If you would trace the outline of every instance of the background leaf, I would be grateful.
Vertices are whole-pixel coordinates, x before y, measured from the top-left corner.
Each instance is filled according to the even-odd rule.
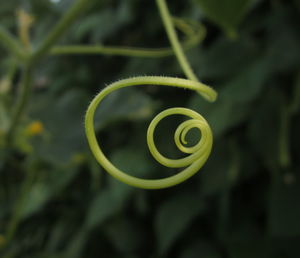
[[[190,194],[186,193],[178,196],[173,196],[162,205],[157,215],[155,222],[156,236],[157,236],[159,248],[158,249],[159,253],[164,254],[185,230],[187,230],[190,225],[196,217],[198,215],[204,210],[204,206],[203,202]],[[181,219],[179,221],[177,218],[178,215]],[[176,216],[172,216],[172,214],[176,214]]]
[[[229,34],[235,33],[235,30],[237,26],[242,20],[248,11],[250,6],[253,1],[251,0],[226,0],[222,1],[214,0],[195,0],[199,5],[201,9],[207,17],[225,30]]]

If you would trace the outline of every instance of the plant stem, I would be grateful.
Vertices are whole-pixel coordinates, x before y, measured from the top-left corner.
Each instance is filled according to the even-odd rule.
[[[26,59],[26,55],[18,41],[6,30],[0,25],[0,43],[15,56],[19,59],[21,60],[25,60]]]
[[[162,18],[168,37],[173,49],[179,63],[187,78],[193,81],[199,82],[199,80],[195,73],[193,71],[185,55],[182,47],[177,36],[173,22],[167,6],[165,0],[156,0],[160,14]],[[211,102],[215,101],[217,97],[217,93],[213,89],[206,85],[202,83],[202,84],[211,89],[214,93],[214,97],[213,99],[209,98],[212,97],[203,92],[199,93],[207,100]]]
[[[123,47],[116,47],[96,46],[92,46],[76,45],[74,46],[59,46],[52,49],[50,53],[55,55],[78,54],[96,54],[109,55],[128,56],[139,57],[156,58],[169,56],[174,54],[173,49],[169,48],[159,48],[155,49]]]
[[[32,62],[34,63],[41,59],[49,50],[53,44],[57,43],[56,42],[63,33],[68,29],[71,24],[78,16],[88,4],[91,1],[87,0],[77,0],[75,3],[61,19],[58,23],[53,29],[47,36],[46,38],[40,46],[35,52],[31,59]]]
[[[13,114],[12,119],[10,125],[8,129],[7,140],[6,138],[7,147],[11,146],[14,135],[20,120],[25,110],[26,105],[27,105],[32,86],[32,68],[30,65],[26,64],[24,67],[22,78],[20,84],[20,90],[19,94]]]
[[[279,161],[282,168],[286,168],[290,166],[291,165],[290,150],[289,142],[290,136],[289,138],[290,125],[291,115],[287,107],[288,106],[283,105],[281,106],[280,115],[280,119],[279,140]]]
[[[174,55],[174,51],[172,47],[160,48],[149,48],[127,47],[110,46],[96,45],[66,45],[62,46],[55,46],[51,49],[50,54],[57,55],[80,54],[95,54],[108,55],[129,56],[136,57],[157,58],[169,56]],[[193,27],[182,19],[178,18],[173,18],[174,25],[187,37],[182,43],[184,49],[186,50],[190,49],[199,43],[204,37],[206,33],[205,28],[200,24],[194,22]]]
[[[175,28],[172,22],[171,16],[170,14],[167,6],[165,0],[156,0],[161,17],[167,33],[170,42],[174,50],[174,51],[179,63],[185,74],[189,79],[195,81],[199,81],[197,77],[190,66],[188,61],[184,53],[175,30]]]
[[[229,167],[226,173],[224,181],[223,188],[220,195],[219,202],[219,216],[218,221],[217,234],[221,240],[227,237],[230,221],[230,216],[231,194],[231,188],[237,181],[239,174],[241,166],[240,162],[240,155],[237,146],[236,142],[231,141],[228,147],[231,154],[232,159],[230,163]]]
[[[300,71],[299,71],[296,77],[294,88],[292,96],[292,100],[289,106],[288,107],[289,112],[291,116],[297,113],[300,107]]]
[[[6,243],[9,244],[13,238],[18,228],[22,215],[23,208],[29,193],[36,174],[36,169],[32,169],[34,170],[28,170],[25,179],[22,184],[21,188],[21,192],[15,206],[13,215],[9,223],[6,234]]]

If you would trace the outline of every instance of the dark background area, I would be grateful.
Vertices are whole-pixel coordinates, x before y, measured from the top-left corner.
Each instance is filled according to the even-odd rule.
[[[152,158],[146,144],[146,130],[152,118],[166,108],[179,106],[194,109],[206,118],[214,132],[214,146],[210,157],[199,173],[180,185],[162,190],[141,190],[120,183],[106,173],[96,161],[89,150],[84,131],[84,113],[92,98],[104,87],[113,81],[139,75],[159,75],[185,77],[175,57],[153,58],[127,57],[101,55],[48,55],[34,73],[34,88],[26,114],[17,133],[16,144],[8,162],[0,162],[0,241],[0,257],[42,258],[113,257],[135,258],[139,257],[206,258],[295,258],[300,257],[300,164],[299,160],[300,126],[300,5],[298,1],[264,0],[189,1],[169,0],[168,4],[172,15],[204,23],[207,33],[205,40],[185,53],[196,74],[219,93],[216,103],[208,103],[194,92],[157,86],[137,87],[119,90],[111,95],[99,106],[95,123],[98,138],[105,153],[116,166],[132,175],[147,178],[161,178],[179,172],[160,165]],[[61,38],[58,44],[96,44],[139,47],[165,47],[170,46],[154,1],[122,0],[91,0],[91,4]],[[56,3],[46,0],[0,0],[0,23],[17,36],[17,9],[23,9],[35,18],[31,31],[32,48],[36,47],[74,2],[69,0],[62,0]],[[4,140],[20,78],[20,70],[17,66],[8,83],[7,79],[14,66],[14,59],[0,45],[0,155],[5,156]],[[173,134],[182,117],[167,118],[159,125],[155,136],[158,148],[167,156],[174,158],[181,156],[173,141]],[[7,244],[6,231],[16,225],[14,234]],[[192,132],[188,136],[192,143],[199,135]]]

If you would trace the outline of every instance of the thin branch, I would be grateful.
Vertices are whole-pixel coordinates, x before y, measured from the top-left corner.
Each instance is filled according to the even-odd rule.
[[[16,57],[21,60],[25,60],[26,56],[25,52],[23,51],[22,47],[16,39],[4,28],[0,25],[0,44],[1,44]]]
[[[153,58],[169,56],[175,54],[171,48],[142,48],[126,47],[122,47],[112,46],[110,47],[98,45],[66,45],[64,46],[57,46],[52,49],[50,53],[54,55],[87,54],[91,54],[112,55],[125,56],[142,57]]]
[[[170,42],[172,46],[178,61],[187,78],[193,81],[195,81],[199,82],[199,80],[195,73],[193,71],[185,55],[182,47],[179,40],[169,11],[165,0],[156,0],[157,5],[167,34]],[[211,95],[207,95],[207,94],[200,91],[199,90],[199,94],[203,96],[207,100],[212,102],[216,100],[217,96],[217,92],[216,92],[211,88],[208,86],[203,84],[204,86],[208,88],[213,92],[214,92],[213,97]]]
[[[51,49],[50,54],[55,55],[83,54],[95,54],[108,55],[129,56],[138,57],[157,58],[169,56],[174,55],[174,51],[173,48],[147,48],[125,47],[110,46],[94,45],[65,45],[63,46],[56,46]],[[187,50],[195,46],[200,40],[199,36],[198,38],[189,39],[191,40],[184,42],[184,49]]]
[[[176,56],[183,70],[187,77],[188,78],[194,81],[199,81],[197,77],[190,66],[188,61],[185,55],[176,33],[175,28],[173,23],[167,6],[165,0],[156,0],[159,11],[168,36],[170,42],[174,50]]]
[[[11,122],[9,127],[6,141],[7,147],[11,146],[14,135],[20,120],[21,119],[24,112],[25,112],[25,108],[28,102],[29,97],[31,92],[32,84],[32,67],[28,65],[27,64],[24,68],[22,77],[19,88],[20,90],[18,98],[16,102],[16,107],[15,107]]]
[[[78,16],[86,7],[91,1],[87,0],[77,0],[76,2],[61,19],[47,36],[40,46],[35,52],[32,57],[31,61],[34,63],[43,57],[57,41],[64,32],[68,29],[72,22],[78,18]]]
[[[62,55],[95,54],[108,55],[129,56],[136,57],[155,58],[159,58],[174,55],[174,51],[172,47],[156,48],[148,48],[130,47],[122,46],[124,47],[114,46],[92,45],[65,45],[61,46],[55,46],[51,49],[50,54],[55,55]],[[196,21],[189,21],[194,23],[192,26],[182,19],[173,17],[172,20],[174,24],[187,38],[181,42],[184,50],[188,50],[197,45],[202,41],[206,33],[204,26],[195,22]]]

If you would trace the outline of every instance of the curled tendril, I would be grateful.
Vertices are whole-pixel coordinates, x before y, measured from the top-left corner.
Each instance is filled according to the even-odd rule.
[[[196,173],[203,165],[206,161],[211,151],[213,139],[211,130],[207,122],[201,115],[194,111],[186,108],[172,108],[161,112],[153,119],[149,126],[147,134],[147,140],[150,151],[155,159],[163,165],[174,168],[187,167],[176,175],[161,179],[142,179],[129,175],[115,167],[106,157],[100,148],[95,134],[94,123],[94,115],[98,105],[107,95],[118,89],[130,86],[152,85],[156,85],[178,87],[193,90],[200,94],[209,101],[214,101],[216,98],[216,92],[211,88],[199,82],[190,80],[170,77],[152,76],[142,76],[121,80],[111,84],[102,90],[92,101],[88,108],[85,119],[85,125],[87,138],[91,149],[96,159],[105,169],[109,173],[117,179],[125,183],[139,188],[152,189],[164,188],[172,186],[182,182]],[[191,118],[178,126],[174,136],[175,142],[178,148],[183,152],[192,155],[176,160],[168,159],[160,154],[155,145],[153,136],[155,128],[160,121],[167,116],[175,114],[179,114],[187,116]],[[200,130],[201,134],[201,138],[197,144],[191,147],[185,147],[187,143],[185,137],[188,132],[191,128],[196,128]]]

